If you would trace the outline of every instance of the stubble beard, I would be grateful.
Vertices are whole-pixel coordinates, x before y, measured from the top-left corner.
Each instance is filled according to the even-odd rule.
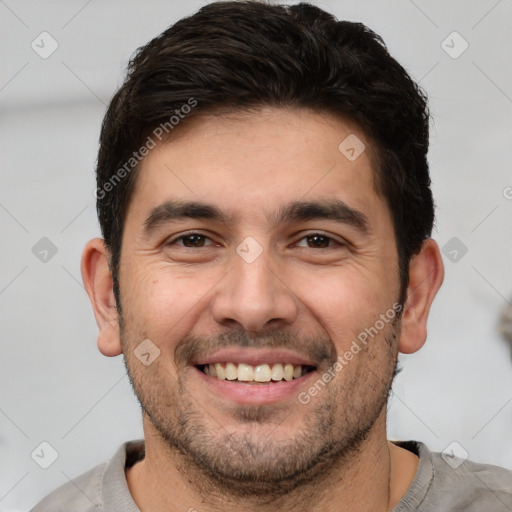
[[[297,402],[297,407],[302,413],[301,426],[296,428],[291,436],[275,438],[271,431],[279,432],[280,424],[286,424],[286,414],[276,422],[276,405],[248,406],[234,406],[231,412],[230,422],[237,421],[241,428],[228,430],[222,424],[222,418],[213,418],[206,413],[188,390],[184,371],[172,376],[160,365],[158,359],[149,367],[143,367],[133,355],[136,338],[120,323],[125,365],[133,388],[143,410],[168,450],[167,458],[177,464],[181,473],[196,476],[188,479],[202,491],[209,489],[239,497],[271,500],[285,495],[302,486],[313,486],[333,469],[348,466],[357,455],[386,405],[397,365],[397,351],[394,344],[401,329],[398,316],[385,331],[376,336],[307,406]],[[329,358],[334,358],[331,350]]]

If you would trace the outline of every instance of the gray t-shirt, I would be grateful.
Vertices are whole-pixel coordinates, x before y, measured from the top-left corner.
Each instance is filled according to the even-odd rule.
[[[455,458],[444,459],[441,454],[431,452],[424,444],[414,441],[392,441],[397,445],[407,449],[419,456],[419,463],[414,480],[405,494],[392,512],[463,512],[512,512],[512,471],[491,465],[479,464]],[[144,440],[124,442],[109,462],[100,465],[58,488],[37,504],[30,512],[140,512],[130,494],[126,479],[125,469],[144,457]]]

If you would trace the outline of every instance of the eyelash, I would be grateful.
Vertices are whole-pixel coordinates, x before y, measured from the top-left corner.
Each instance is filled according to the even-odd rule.
[[[332,248],[336,246],[343,247],[347,244],[341,242],[337,240],[332,237],[320,232],[312,232],[305,235],[298,240],[299,243],[309,237],[318,236],[325,238],[329,240],[329,244],[333,243],[327,247],[321,247],[321,249],[327,249]],[[199,232],[192,231],[181,235],[169,241],[166,245],[174,245],[177,241],[182,240],[188,237],[195,236],[199,236],[209,240],[213,242],[210,237]],[[192,247],[186,247],[185,245],[179,244],[181,246],[187,248],[194,248]],[[210,247],[213,245],[208,245],[206,247]],[[314,248],[312,247],[304,247],[307,248]],[[198,248],[204,248],[203,246]]]

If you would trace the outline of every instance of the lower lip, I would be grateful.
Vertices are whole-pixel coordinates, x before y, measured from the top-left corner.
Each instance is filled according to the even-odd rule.
[[[209,376],[197,368],[192,368],[200,379],[202,383],[206,385],[216,394],[241,404],[268,404],[273,403],[293,397],[298,397],[301,389],[306,386],[310,379],[314,377],[317,372],[315,371],[310,372],[297,379],[289,381],[282,381],[259,384],[249,384],[237,381],[224,380]]]

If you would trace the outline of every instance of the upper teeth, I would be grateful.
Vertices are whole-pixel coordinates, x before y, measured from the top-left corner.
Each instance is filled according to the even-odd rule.
[[[301,377],[303,373],[303,365],[282,364],[278,363],[273,365],[265,364],[254,366],[242,363],[237,364],[229,362],[224,364],[220,363],[210,364],[204,365],[204,373],[211,376],[224,380],[236,380],[246,382],[265,382],[285,380],[288,381]]]

